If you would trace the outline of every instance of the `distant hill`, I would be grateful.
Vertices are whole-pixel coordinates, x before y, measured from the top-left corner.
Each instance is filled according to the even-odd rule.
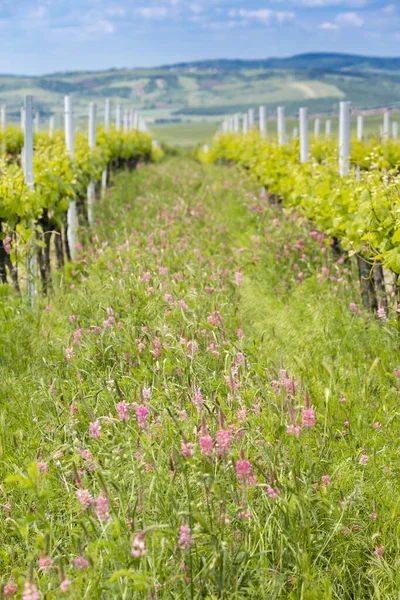
[[[45,119],[52,113],[62,114],[63,95],[70,94],[74,95],[78,116],[85,120],[87,113],[87,105],[90,100],[98,101],[100,112],[105,98],[110,97],[124,106],[138,109],[149,119],[160,123],[182,121],[215,120],[223,115],[245,110],[252,106],[266,104],[272,111],[280,104],[284,104],[289,114],[296,112],[301,105],[307,105],[312,112],[335,112],[341,99],[351,100],[355,108],[366,109],[385,107],[400,107],[400,58],[375,57],[329,53],[309,53],[286,58],[271,58],[259,60],[229,60],[221,59],[182,63],[151,69],[114,69],[93,72],[89,71],[58,73],[45,76],[27,77],[0,74],[0,103],[7,103],[9,116],[17,121],[24,93],[33,93],[36,105]]]

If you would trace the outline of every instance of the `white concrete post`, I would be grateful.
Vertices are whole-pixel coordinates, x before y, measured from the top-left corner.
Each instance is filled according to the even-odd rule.
[[[74,124],[72,100],[70,96],[65,96],[65,137],[66,147],[72,160],[74,160],[75,151],[74,138]],[[76,203],[75,199],[70,201],[70,203],[67,215],[68,231],[68,242],[72,260],[76,254],[76,241],[77,219]]]
[[[21,130],[24,131],[25,129],[25,106],[22,106],[21,109],[20,122]]]
[[[364,115],[358,115],[357,118],[357,140],[362,142],[363,138],[364,118],[363,116]]]
[[[339,128],[339,168],[340,176],[345,176],[349,173],[350,167],[350,137],[351,115],[351,103],[345,101],[340,103]]]
[[[397,121],[393,121],[392,126],[392,138],[396,140],[398,139],[399,133],[399,124]]]
[[[243,117],[243,122],[242,131],[245,136],[248,132],[248,114],[244,114]]]
[[[252,108],[248,110],[248,124],[249,128],[252,128],[254,126],[255,122],[255,112]]]
[[[228,131],[228,119],[227,121],[226,117],[222,123],[222,132],[225,133]]]
[[[105,107],[104,124],[104,128],[106,133],[110,132],[111,122],[111,103],[110,99],[106,99],[105,102]]]
[[[235,114],[234,119],[234,132],[236,133],[240,133],[240,116],[239,114]]]
[[[328,119],[325,124],[325,133],[326,137],[329,137],[331,135],[332,129],[332,125],[331,120]]]
[[[129,131],[129,113],[128,109],[125,109],[123,115],[123,128],[124,134],[127,134]]]
[[[33,160],[33,99],[31,95],[26,95],[24,99],[24,139],[23,158],[24,178],[26,186],[33,191],[34,183]],[[32,238],[26,260],[27,273],[28,293],[30,301],[33,304],[36,291],[35,284],[35,268],[34,223],[32,219],[29,224],[32,234]]]
[[[390,113],[387,109],[384,114],[383,129],[383,137],[385,141],[389,139],[390,137]]]
[[[116,116],[115,127],[117,132],[119,132],[121,128],[121,106],[122,105],[118,104],[116,106]]]
[[[260,106],[259,111],[259,128],[261,137],[265,139],[267,135],[267,121],[266,117],[267,117],[266,111],[266,107],[264,106]]]
[[[138,129],[139,117],[139,113],[136,111],[134,111],[133,116],[133,129],[137,130]]]
[[[38,134],[40,131],[40,113],[38,109],[35,113],[34,124],[34,129],[36,134]]]
[[[89,105],[89,113],[88,136],[88,142],[90,150],[94,150],[96,146],[96,129],[97,111],[97,107],[95,103],[91,102]],[[88,208],[88,217],[89,225],[92,226],[94,221],[93,207],[95,203],[95,183],[92,179],[89,184],[87,192]]]
[[[279,146],[284,145],[286,142],[286,138],[285,115],[285,111],[284,107],[278,107],[277,110],[277,122],[278,142]]]
[[[54,136],[55,126],[55,119],[54,115],[51,115],[49,119],[49,135],[52,140]]]
[[[314,122],[314,137],[317,138],[319,137],[320,133],[320,118],[316,118]]]
[[[5,153],[6,151],[6,128],[7,124],[6,122],[7,118],[6,111],[6,105],[3,104],[0,108],[0,126],[2,134],[2,152]]]
[[[299,112],[299,118],[300,140],[300,162],[303,163],[307,161],[309,157],[309,141],[308,118],[308,108],[302,107]]]

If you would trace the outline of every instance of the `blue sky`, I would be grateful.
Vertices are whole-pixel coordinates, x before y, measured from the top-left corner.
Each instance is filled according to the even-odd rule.
[[[0,0],[0,73],[40,74],[63,70],[98,69],[116,67],[150,66],[206,58],[261,58],[273,56],[283,56],[312,51],[333,51],[392,56],[400,55],[400,0],[257,0]]]

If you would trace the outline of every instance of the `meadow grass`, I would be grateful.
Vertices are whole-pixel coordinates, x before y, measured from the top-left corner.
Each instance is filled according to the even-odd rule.
[[[80,250],[75,264],[59,277],[50,296],[38,299],[34,309],[4,286],[0,290],[1,396],[0,429],[1,483],[1,570],[5,597],[18,588],[17,597],[32,598],[61,598],[290,599],[396,599],[400,585],[399,564],[399,335],[397,319],[379,321],[361,310],[359,289],[352,262],[334,256],[326,239],[312,231],[312,226],[270,204],[257,187],[234,168],[202,165],[179,158],[118,175],[108,197],[96,207],[97,221],[90,246]]]

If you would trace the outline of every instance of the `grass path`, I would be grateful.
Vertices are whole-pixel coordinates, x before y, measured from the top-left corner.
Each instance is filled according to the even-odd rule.
[[[110,196],[99,208],[91,247],[81,251],[75,265],[60,280],[52,296],[33,310],[0,288],[0,359],[1,571],[6,595],[37,585],[43,598],[107,598],[244,599],[277,598],[330,599],[397,598],[399,586],[399,381],[395,371],[400,365],[397,323],[379,322],[348,306],[360,303],[351,265],[334,259],[326,241],[306,224],[274,207],[238,171],[176,159],[118,176]]]

